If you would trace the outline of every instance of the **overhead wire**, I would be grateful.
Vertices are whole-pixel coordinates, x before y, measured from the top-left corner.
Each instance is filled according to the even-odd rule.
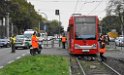
[[[40,0],[26,0],[29,1],[35,1],[48,2],[76,2],[78,1],[66,0],[67,1],[60,0],[62,1],[58,0],[51,0],[53,1],[45,0],[46,1]],[[79,1],[80,2],[90,3],[91,1],[85,1],[87,0],[81,1],[83,0]],[[99,1],[94,1],[96,0],[92,1],[92,2],[101,2]]]
[[[88,15],[92,12],[97,9],[97,7],[104,1],[102,0],[101,0],[97,6],[92,10],[88,13]]]
[[[79,3],[79,0],[77,0],[76,3],[74,10],[74,14],[76,12],[78,3]]]

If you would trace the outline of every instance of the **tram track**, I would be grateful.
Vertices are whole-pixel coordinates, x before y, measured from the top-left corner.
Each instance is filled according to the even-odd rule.
[[[97,61],[98,60],[93,61],[81,60],[76,57],[70,57],[71,67],[71,71],[72,69],[71,73],[72,71],[71,75],[123,75],[121,74],[107,64],[108,63]]]

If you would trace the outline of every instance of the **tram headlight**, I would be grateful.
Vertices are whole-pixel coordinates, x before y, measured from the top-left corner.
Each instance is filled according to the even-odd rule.
[[[96,44],[93,44],[92,47],[94,49],[96,49]]]
[[[80,46],[81,45],[75,44],[74,47],[76,49],[81,49]]]

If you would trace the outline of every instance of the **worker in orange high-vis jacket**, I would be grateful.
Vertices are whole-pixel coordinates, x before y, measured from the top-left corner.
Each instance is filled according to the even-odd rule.
[[[66,37],[64,36],[62,36],[62,48],[65,49],[66,39]]]
[[[105,45],[106,47],[105,36],[103,34],[100,38],[100,46],[99,50],[101,61],[106,61],[107,58],[104,56],[105,51],[106,53],[106,49]]]
[[[36,32],[34,32],[31,39],[32,49],[33,47],[31,54],[34,55],[35,55],[38,50],[39,46],[38,41],[38,39],[36,35]]]

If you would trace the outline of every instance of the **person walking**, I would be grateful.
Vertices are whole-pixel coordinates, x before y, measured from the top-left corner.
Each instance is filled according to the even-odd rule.
[[[106,51],[106,46],[105,48],[106,44],[105,37],[104,35],[101,35],[99,42],[100,40],[100,46],[99,50],[101,61],[106,61],[107,58],[104,56],[104,54]]]
[[[65,49],[66,39],[65,35],[63,36],[62,37],[62,48]]]
[[[31,39],[32,48],[30,52],[32,54],[30,55],[35,55],[38,50],[39,46],[38,41],[38,39],[36,35],[36,32],[34,32]]]
[[[16,38],[14,34],[10,39],[11,45],[11,53],[15,53],[15,46]]]

